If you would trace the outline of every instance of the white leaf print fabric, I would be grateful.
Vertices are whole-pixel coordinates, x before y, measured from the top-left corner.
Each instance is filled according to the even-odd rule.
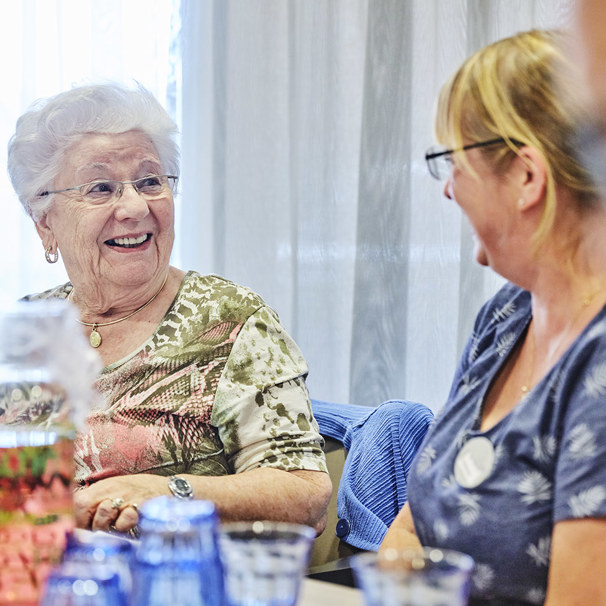
[[[424,446],[409,475],[409,502],[418,535],[423,544],[458,550],[471,555],[476,563],[471,597],[486,600],[493,604],[523,605],[543,603],[546,592],[553,524],[563,520],[586,517],[606,517],[606,351],[606,310],[602,310],[543,379],[502,421],[487,431],[480,431],[479,416],[483,399],[496,374],[525,331],[531,318],[530,294],[508,283],[478,314],[472,336],[462,356],[445,406],[430,428]],[[454,460],[464,443],[475,436],[487,437],[492,443],[496,454],[490,475],[477,487],[466,490],[453,481]]]

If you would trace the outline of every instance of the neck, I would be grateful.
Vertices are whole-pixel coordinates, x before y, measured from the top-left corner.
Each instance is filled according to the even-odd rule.
[[[97,348],[103,343],[102,338],[98,329],[104,327],[119,323],[132,317],[153,302],[163,289],[168,279],[168,273],[167,273],[159,289],[147,301],[126,315],[110,321],[102,322],[86,322],[81,320],[77,320],[84,326],[91,327],[91,332],[89,336],[89,340],[92,347]],[[68,300],[70,299],[74,292],[72,288],[68,296]]]

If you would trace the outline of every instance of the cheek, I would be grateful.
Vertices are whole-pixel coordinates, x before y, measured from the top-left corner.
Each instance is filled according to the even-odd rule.
[[[59,247],[66,252],[70,250],[77,256],[80,252],[83,255],[90,254],[92,250],[98,250],[97,241],[102,228],[104,224],[105,218],[97,216],[72,205],[67,207],[50,217],[49,224],[57,240]]]

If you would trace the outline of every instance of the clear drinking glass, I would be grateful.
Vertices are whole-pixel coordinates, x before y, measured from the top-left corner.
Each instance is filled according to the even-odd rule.
[[[95,364],[91,365],[90,349],[77,322],[75,309],[64,300],[17,303],[0,310],[0,605],[36,605],[50,569],[60,561],[68,532],[73,528],[73,510],[72,489],[73,469],[74,407],[87,408],[91,403],[84,401],[92,391],[92,378],[96,372]]]
[[[157,497],[146,502],[140,508],[139,526],[141,534],[135,553],[133,565],[133,591],[130,606],[223,606],[223,574],[217,546],[217,528],[218,520],[214,503],[201,500],[182,500],[172,497]]]
[[[358,554],[350,558],[356,584],[362,590],[366,606],[464,606],[468,603],[470,577],[474,564],[471,557],[455,551],[427,547],[421,549],[399,550],[387,550],[383,552]]]
[[[219,542],[225,577],[225,588],[228,606],[295,606],[300,586],[305,573],[315,532],[311,527],[294,524],[265,521],[226,523],[219,530]]]

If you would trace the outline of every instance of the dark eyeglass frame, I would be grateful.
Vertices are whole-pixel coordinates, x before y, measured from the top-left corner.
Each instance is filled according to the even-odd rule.
[[[436,148],[431,148],[425,153],[425,158],[430,175],[440,181],[444,179],[439,170],[434,160],[441,157],[449,156],[458,151],[465,151],[471,149],[484,147],[494,145],[511,143],[517,146],[525,145],[517,140],[500,137],[493,139],[466,145],[459,148],[437,151],[432,151]]]
[[[145,185],[138,185],[149,179],[159,178],[161,181],[162,190],[166,187],[173,192],[179,176],[164,174],[154,174],[145,176],[135,180],[125,181],[110,179],[100,179],[75,186],[58,190],[51,190],[45,191],[39,194],[40,197],[73,191],[78,191],[81,197],[86,200],[86,195],[83,190],[89,186],[100,185],[109,183],[117,185],[115,192],[106,199],[100,198],[98,203],[87,201],[94,205],[107,203],[115,198],[120,199],[127,185],[132,185],[136,192],[143,198],[152,200],[161,197],[163,191],[159,191],[157,195],[151,195],[140,190]]]

